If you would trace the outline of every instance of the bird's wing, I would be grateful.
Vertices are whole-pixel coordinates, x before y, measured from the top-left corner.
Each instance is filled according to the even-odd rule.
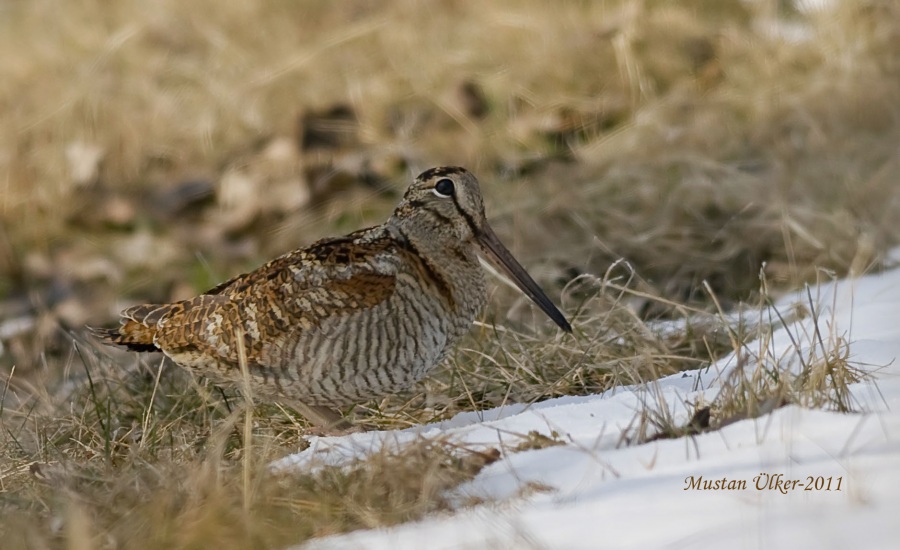
[[[388,299],[394,291],[398,266],[391,239],[384,237],[369,239],[354,239],[352,234],[347,237],[320,241],[309,247],[286,254],[249,273],[238,276],[192,299],[165,306],[165,311],[153,310],[152,317],[157,320],[156,345],[168,353],[188,353],[232,364],[239,362],[238,334],[242,334],[244,351],[250,365],[266,365],[266,344],[284,341],[287,335],[296,331],[313,330],[327,318],[350,314],[376,305]]]

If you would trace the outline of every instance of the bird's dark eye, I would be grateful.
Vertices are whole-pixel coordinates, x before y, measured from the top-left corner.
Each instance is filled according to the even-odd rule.
[[[435,185],[433,190],[436,195],[440,197],[445,198],[450,197],[454,192],[454,185],[453,181],[447,178],[444,178],[437,181]]]

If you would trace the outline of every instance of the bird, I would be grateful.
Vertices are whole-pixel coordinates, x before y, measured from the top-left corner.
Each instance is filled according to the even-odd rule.
[[[248,273],[236,276],[193,298],[166,304],[143,304],[124,309],[117,328],[88,328],[102,343],[137,352],[161,352],[177,364],[211,380],[215,385],[249,389],[253,396],[289,406],[320,428],[348,425],[338,409],[409,389],[442,361],[468,331],[487,302],[486,282],[479,255],[508,277],[565,333],[573,330],[567,319],[502,243],[488,223],[478,180],[470,171],[458,166],[441,166],[424,171],[415,178],[386,222],[339,237],[323,239],[285,254]]]

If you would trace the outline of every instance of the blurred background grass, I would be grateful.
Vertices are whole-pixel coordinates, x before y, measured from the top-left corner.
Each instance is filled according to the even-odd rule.
[[[841,276],[879,268],[900,238],[900,8],[895,1],[667,1],[292,2],[0,0],[0,373],[16,372],[4,401],[15,436],[6,440],[8,487],[28,486],[28,465],[38,461],[97,460],[108,477],[111,465],[199,456],[214,423],[210,395],[176,380],[165,387],[153,417],[145,410],[154,375],[128,384],[126,396],[58,393],[84,367],[138,365],[130,356],[96,357],[74,345],[85,323],[109,323],[127,304],[182,299],[302,244],[384,220],[415,173],[434,165],[461,164],[480,176],[492,225],[528,269],[575,320],[581,336],[575,343],[560,341],[509,288],[496,288],[484,319],[499,326],[476,329],[462,352],[410,398],[365,405],[356,413],[391,426],[422,422],[464,409],[603,390],[636,364],[647,368],[626,381],[701,364],[717,357],[716,339],[708,334],[652,335],[642,323],[713,307],[703,281],[725,306],[755,299],[762,272],[773,289],[788,289],[830,270]],[[294,426],[286,421],[271,433],[273,448],[296,445]],[[47,493],[35,488],[34,498],[12,508],[48,512]],[[63,407],[37,423],[31,413],[37,401]],[[229,447],[231,460],[241,456],[238,442]],[[123,426],[113,431],[101,411]],[[131,422],[142,425],[138,447]]]

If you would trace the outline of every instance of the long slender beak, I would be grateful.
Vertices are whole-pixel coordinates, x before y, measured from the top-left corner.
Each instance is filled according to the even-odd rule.
[[[475,237],[484,252],[487,259],[497,268],[509,276],[516,285],[562,329],[567,332],[571,332],[572,328],[561,311],[552,302],[538,285],[518,262],[501,242],[489,225],[485,222],[480,231]]]

